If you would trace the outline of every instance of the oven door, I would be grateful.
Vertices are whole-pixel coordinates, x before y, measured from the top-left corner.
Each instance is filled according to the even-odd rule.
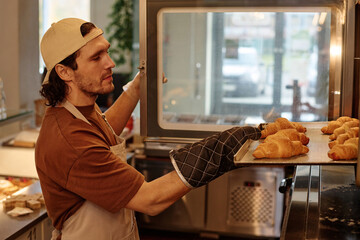
[[[139,50],[141,78],[141,99],[140,107],[141,135],[146,137],[191,138],[202,138],[219,131],[238,125],[256,125],[262,122],[270,122],[279,117],[285,117],[293,121],[322,121],[341,116],[342,73],[347,72],[343,65],[344,39],[344,22],[347,18],[346,2],[335,0],[283,1],[259,1],[217,0],[178,1],[140,0],[139,11],[140,21]],[[351,110],[351,103],[342,102]],[[345,79],[351,82],[352,78]]]

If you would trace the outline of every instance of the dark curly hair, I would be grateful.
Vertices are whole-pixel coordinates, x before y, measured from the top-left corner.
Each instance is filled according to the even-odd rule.
[[[55,107],[57,104],[62,102],[68,92],[68,86],[58,75],[54,67],[50,73],[48,83],[42,85],[40,92],[41,96],[43,96],[47,101],[46,105],[49,106]],[[79,54],[79,50],[78,50],[60,62],[60,64],[67,66],[74,70],[78,68],[76,60]],[[81,25],[81,31],[82,37],[89,33],[92,29],[97,27],[92,23],[88,22]]]

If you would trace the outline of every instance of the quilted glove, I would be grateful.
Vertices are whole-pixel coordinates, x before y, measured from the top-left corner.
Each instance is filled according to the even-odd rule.
[[[247,126],[242,127],[235,127],[213,135],[202,140],[186,146],[177,150],[170,151],[170,157],[174,167],[184,184],[190,188],[195,188],[206,184],[227,172],[236,168],[233,161],[235,154],[246,141],[248,139],[258,140],[261,136],[261,132],[258,128]]]

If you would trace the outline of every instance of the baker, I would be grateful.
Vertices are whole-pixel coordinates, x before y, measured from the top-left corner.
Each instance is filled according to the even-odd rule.
[[[140,78],[139,73],[124,87],[124,91],[107,111],[103,114],[95,102],[98,95],[109,93],[114,90],[112,70],[115,66],[108,53],[111,44],[103,37],[103,31],[92,23],[76,18],[67,18],[51,25],[41,40],[41,53],[47,69],[40,93],[46,100],[48,107],[44,116],[35,151],[36,166],[48,214],[55,228],[52,239],[74,240],[125,239],[139,239],[134,210],[150,215],[156,215],[168,207],[192,189],[204,185],[226,172],[234,169],[233,155],[248,138],[260,139],[260,131],[252,127],[236,127],[209,137],[180,149],[171,151],[170,156],[175,170],[151,182],[145,182],[144,176],[126,162],[125,141],[118,137],[124,128],[139,99]]]

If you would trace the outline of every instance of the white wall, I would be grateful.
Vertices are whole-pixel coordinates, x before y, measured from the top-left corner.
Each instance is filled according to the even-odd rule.
[[[38,0],[0,0],[0,29],[1,33],[0,42],[0,76],[4,81],[5,92],[7,97],[7,105],[8,109],[13,109],[24,108],[33,109],[33,101],[40,97],[39,92],[41,85],[39,70],[39,5]],[[110,13],[114,0],[91,0],[91,21],[104,30],[110,21],[108,16]],[[115,72],[128,72],[130,68],[127,65],[115,68]]]
[[[29,108],[33,109],[33,100],[39,97],[38,91],[40,87],[39,72],[39,67],[38,24],[38,0],[0,0],[0,29],[1,33],[0,42],[0,77],[3,77],[5,91],[7,98],[7,109]]]
[[[4,82],[4,87],[7,98],[7,104],[8,108],[17,108],[20,106],[19,91],[19,23],[18,0],[10,1],[4,0],[0,0],[0,32],[2,33],[0,39],[0,76]]]
[[[20,0],[19,13],[19,61],[20,69],[19,76],[20,82],[19,86],[20,98],[20,107],[24,108],[28,107],[33,108],[33,100],[40,98],[39,90],[41,86],[41,77],[39,73],[39,11],[38,0]]]

